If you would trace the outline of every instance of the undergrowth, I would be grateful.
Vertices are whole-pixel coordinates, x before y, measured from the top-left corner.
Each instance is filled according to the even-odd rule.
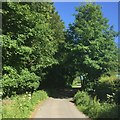
[[[35,107],[39,102],[44,100],[48,97],[46,92],[41,90],[40,91],[34,92],[32,95],[27,93],[28,94],[21,95],[17,95],[8,99],[3,100],[2,116],[2,118],[29,118],[32,111],[33,111]]]
[[[75,96],[74,97],[75,104],[77,105],[78,109],[88,116],[93,119],[109,118],[114,118],[114,119],[119,117],[119,112],[120,106],[114,103],[110,103],[112,104],[106,102],[102,103],[97,98],[96,96],[93,98],[90,97],[87,92],[82,92],[84,91],[80,92],[81,91],[77,92]]]

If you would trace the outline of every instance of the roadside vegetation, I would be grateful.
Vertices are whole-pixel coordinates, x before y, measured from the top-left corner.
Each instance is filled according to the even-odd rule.
[[[119,113],[118,112],[120,108],[120,106],[116,105],[118,104],[105,102],[100,102],[100,100],[95,97],[93,98],[89,96],[87,92],[80,92],[80,91],[74,96],[74,100],[79,110],[81,111],[88,116],[93,119],[108,118],[117,118],[119,117]]]
[[[91,118],[94,119],[109,118],[118,119],[120,114],[120,104],[119,100],[120,92],[120,79],[116,78],[118,77],[113,76],[107,77],[109,76],[102,76],[96,84],[95,86],[93,82],[94,87],[93,87],[91,91],[88,86],[85,91],[80,91],[76,93],[74,97],[74,101],[80,111],[81,111]]]
[[[95,118],[99,119],[104,118],[114,118],[118,119],[120,113],[119,109],[120,101],[119,103],[120,89],[120,78],[116,77],[119,73],[119,72],[118,51],[117,47],[115,44],[114,39],[117,34],[113,29],[113,26],[110,26],[107,19],[103,17],[100,6],[91,4],[85,4],[87,5],[82,5],[78,8],[76,10],[75,19],[75,23],[71,24],[68,30],[68,37],[71,41],[71,44],[75,47],[71,50],[73,51],[73,55],[75,58],[75,62],[74,64],[78,71],[77,75],[82,76],[81,83],[81,91],[80,91],[74,96],[74,100],[80,111],[81,110],[82,111],[91,118],[93,119]]]
[[[59,49],[59,47],[64,41],[64,35],[63,33],[64,25],[54,7],[52,3],[47,3],[37,2],[33,3],[17,2],[3,2],[2,5],[2,41],[3,39],[2,52],[3,65],[2,71],[3,75],[2,86],[2,97],[3,101],[2,112],[2,118],[28,118],[35,107],[39,102],[47,98],[46,92],[40,90],[42,80],[46,82],[46,76],[49,72],[48,67],[52,67],[52,65],[60,64],[57,58],[56,60],[56,55]]]
[[[81,87],[82,92],[78,92],[75,96],[74,99],[78,108],[91,117],[102,117],[106,115],[98,112],[105,112],[108,117],[117,115],[117,107],[119,104],[119,100],[117,99],[120,94],[120,79],[115,78],[118,73],[120,65],[118,62],[118,47],[114,41],[119,34],[115,32],[113,26],[109,25],[108,20],[104,18],[100,6],[92,3],[82,4],[76,9],[76,15],[74,13],[75,21],[69,25],[68,29],[65,29],[64,23],[61,19],[56,10],[53,3],[47,2],[3,2],[2,5],[2,37],[1,35],[3,45],[2,46],[2,59],[3,63],[2,70],[3,79],[2,82],[3,114],[3,118],[23,118],[28,117],[30,113],[38,102],[47,98],[47,93],[38,90],[46,89],[50,95],[57,94],[56,89],[73,87],[79,84]]]
[[[30,118],[31,113],[33,112],[37,104],[48,98],[48,96],[46,92],[41,90],[39,90],[41,91],[33,92],[32,96],[29,92],[29,95],[28,93],[21,95],[12,96],[11,98],[7,99],[7,98],[3,100],[3,104],[2,108],[3,106],[2,111],[3,111],[2,116],[4,118]]]

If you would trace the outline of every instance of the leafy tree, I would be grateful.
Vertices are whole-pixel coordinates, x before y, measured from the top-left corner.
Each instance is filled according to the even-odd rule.
[[[55,56],[57,52],[59,47],[59,43],[61,43],[64,39],[63,34],[61,30],[64,26],[62,21],[60,19],[54,8],[52,3],[23,3],[19,3],[7,2],[2,4],[3,15],[2,20],[3,18],[2,30],[3,28],[3,87],[5,94],[5,95],[9,94],[9,97],[12,93],[7,92],[5,91],[9,91],[9,87],[11,92],[13,91],[18,92],[18,90],[23,92],[36,90],[38,87],[42,79],[44,79],[44,75],[48,72],[45,68],[46,68],[53,65],[58,63],[58,61]],[[13,80],[16,85],[15,90],[14,88],[14,84],[13,84],[9,82]],[[9,69],[14,72],[9,72]],[[17,79],[16,76],[20,76]],[[57,24],[54,22],[57,21]],[[15,72],[15,75],[11,75],[14,74]],[[55,26],[57,25],[58,27]]]
[[[64,76],[65,73],[64,72],[62,63],[64,60],[63,56],[64,52],[65,37],[64,34],[65,36],[64,31],[64,24],[59,15],[58,16],[58,12],[56,12],[54,6],[53,8],[50,19],[50,28],[52,29],[54,38],[53,40],[54,42],[54,47],[55,47],[57,51],[55,52],[54,57],[57,61],[57,63],[55,64],[50,65],[52,66],[48,66],[44,69],[42,70],[46,73],[45,80],[43,80],[41,84],[42,84],[42,88],[43,86],[46,87],[62,87],[60,86],[64,87],[66,82],[65,83],[66,79],[65,81]]]
[[[72,47],[70,47],[72,54],[72,58],[74,58],[72,62],[74,67],[75,65],[78,71],[82,74],[86,76],[86,79],[84,84],[88,83],[87,82],[96,80],[101,74],[110,72],[111,71],[116,71],[117,69],[117,61],[118,63],[117,54],[117,48],[115,43],[114,40],[117,35],[117,33],[113,30],[113,26],[110,26],[107,19],[103,17],[103,15],[101,11],[101,7],[99,5],[91,4],[93,3],[89,3],[84,5],[84,4],[77,8],[76,9],[77,13],[75,15],[75,22],[69,25],[69,29],[67,31],[67,40],[68,40]]]
[[[120,42],[118,45],[118,63],[119,61],[118,69],[118,73],[120,76]]]

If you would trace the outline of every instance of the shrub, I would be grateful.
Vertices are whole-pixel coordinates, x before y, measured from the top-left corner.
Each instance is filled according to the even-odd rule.
[[[38,101],[39,103],[39,99],[41,101],[47,98],[47,93],[44,91],[36,91],[38,92],[34,92],[32,95],[32,99],[31,97],[32,101],[32,104],[37,104]]]
[[[105,101],[109,101],[109,103],[112,103],[113,101],[117,103],[119,103],[119,99],[118,98],[120,94],[120,79],[118,77],[114,76],[104,76],[103,78],[102,76],[94,87],[95,91],[95,93],[98,97],[100,100]]]
[[[29,72],[28,69],[26,69],[22,70],[20,74],[17,73],[17,70],[9,66],[5,66],[4,69],[5,75],[4,73],[2,83],[3,93],[3,97],[9,96],[9,98],[12,94],[13,95],[17,93],[18,94],[25,93],[26,91],[31,92],[35,90],[39,87],[40,77],[39,77],[34,73]]]
[[[101,110],[99,112],[98,116],[96,117],[101,118],[119,118],[119,114],[120,114],[118,110],[119,110],[120,106],[119,106],[115,104],[111,104],[104,102],[106,103],[101,103]]]
[[[22,70],[20,76],[18,83],[18,87],[21,91],[25,92],[23,91],[28,91],[29,92],[34,91],[39,87],[40,77],[39,77],[34,73],[29,72],[28,69],[24,69],[26,70]]]
[[[16,69],[13,68],[9,66],[6,66],[3,68],[4,72],[2,83],[3,92],[3,96],[9,96],[9,97],[14,94],[17,88],[18,88],[18,84],[17,81],[19,78],[20,77],[17,73]]]
[[[98,100],[96,96],[93,98],[91,98],[88,94],[88,93],[82,91],[81,93],[80,91],[76,93],[74,97],[74,100],[78,108],[79,109],[84,113],[90,117],[91,118],[98,118],[96,119],[105,118],[118,118],[119,113],[118,112],[118,107],[120,107],[113,103],[109,104],[111,103],[105,103],[107,102],[103,103],[100,103],[100,102],[99,98]]]
[[[86,115],[87,113],[89,117],[90,116],[92,118],[97,118],[98,115],[101,110],[101,104],[99,103],[99,99],[98,101],[95,95],[94,99],[91,99],[91,104],[87,107],[86,111]]]
[[[74,97],[74,101],[76,102],[76,105],[82,105],[82,104],[86,105],[90,104],[90,98],[87,93],[82,91],[81,93],[80,91],[78,92],[77,93]]]

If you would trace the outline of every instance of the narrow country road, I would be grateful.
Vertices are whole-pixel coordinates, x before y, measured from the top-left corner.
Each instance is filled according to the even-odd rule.
[[[72,101],[72,98],[68,97],[50,97],[49,99],[45,101],[42,105],[39,106],[36,112],[33,117],[36,118],[89,118],[86,116],[81,112],[79,112],[79,111],[76,107]]]

